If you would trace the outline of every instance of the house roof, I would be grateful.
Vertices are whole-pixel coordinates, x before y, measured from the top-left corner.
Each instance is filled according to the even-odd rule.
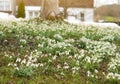
[[[93,8],[94,6],[94,0],[60,0],[60,6],[74,7],[78,7],[87,8]]]
[[[76,7],[89,8],[93,8],[94,6],[94,0],[59,0],[59,5],[63,7],[65,6],[68,7]],[[42,4],[42,0],[24,0],[26,6],[40,6]],[[21,0],[16,0],[17,4],[18,5]]]
[[[25,5],[28,6],[40,6],[42,2],[42,0],[24,0]],[[16,0],[17,6],[19,4],[21,0]]]

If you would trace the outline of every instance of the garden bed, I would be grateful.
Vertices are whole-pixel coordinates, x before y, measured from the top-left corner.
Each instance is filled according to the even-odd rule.
[[[40,21],[39,22],[33,21],[25,21],[23,22],[11,22],[7,23],[3,22],[0,23],[0,84],[5,84],[7,83],[12,84],[25,83],[32,82],[28,84],[57,84],[61,83],[66,84],[86,84],[84,83],[91,84],[98,84],[98,82],[101,84],[119,84],[120,76],[120,29],[118,28],[100,28],[93,26],[84,26],[74,25],[63,22]]]

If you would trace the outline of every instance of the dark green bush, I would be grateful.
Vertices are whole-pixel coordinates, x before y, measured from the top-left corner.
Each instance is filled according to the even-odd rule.
[[[22,0],[21,1],[18,6],[17,14],[17,18],[25,18],[25,8],[24,1]]]

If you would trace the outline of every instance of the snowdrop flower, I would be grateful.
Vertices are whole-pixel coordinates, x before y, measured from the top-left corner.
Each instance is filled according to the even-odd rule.
[[[31,56],[28,57],[29,61],[31,61],[33,57]]]
[[[26,44],[28,42],[24,39],[20,39],[20,42]]]
[[[56,34],[52,37],[57,38],[62,40],[63,38],[60,34]]]
[[[12,56],[8,57],[11,58],[12,58]]]
[[[36,69],[39,65],[40,64],[35,64]]]
[[[21,63],[22,64],[26,64],[26,59],[23,59]]]
[[[57,68],[60,69],[62,67],[59,65],[57,65]]]
[[[19,70],[19,68],[17,67],[14,68],[17,70]]]
[[[57,56],[56,55],[51,59],[56,60]]]
[[[15,68],[17,65],[18,64],[14,64]]]
[[[21,58],[17,58],[16,62],[20,62],[21,60]]]
[[[77,65],[79,65],[79,61],[77,59],[76,64]]]
[[[85,59],[85,62],[86,60],[89,64],[91,62],[91,58],[87,56]]]
[[[91,76],[91,72],[89,71],[87,71],[87,75],[88,77]]]
[[[14,64],[10,63],[9,62],[8,66],[12,66]]]
[[[94,78],[94,75],[91,75],[92,78]]]
[[[69,66],[65,66],[62,68],[67,69],[69,68]]]
[[[95,69],[95,73],[98,73],[98,70]]]
[[[33,62],[37,62],[37,58],[35,58],[31,61]]]
[[[65,75],[63,72],[59,73],[63,76]]]
[[[38,65],[41,67],[45,66],[41,63]]]

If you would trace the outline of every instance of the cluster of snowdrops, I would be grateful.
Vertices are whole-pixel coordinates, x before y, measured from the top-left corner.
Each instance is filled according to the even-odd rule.
[[[67,73],[74,74],[78,74],[81,72],[85,73],[87,77],[93,78],[97,78],[97,79],[101,77],[101,75],[107,79],[115,79],[120,80],[120,29],[118,28],[98,28],[93,26],[75,25],[69,24],[65,22],[59,22],[43,21],[39,22],[33,21],[24,21],[22,22],[11,22],[7,23],[3,22],[0,23],[0,45],[2,53],[1,53],[7,60],[8,58],[7,66],[11,67],[14,69],[17,76],[31,76],[36,72],[38,72],[44,74],[58,74],[64,77],[64,75],[69,74]]]

